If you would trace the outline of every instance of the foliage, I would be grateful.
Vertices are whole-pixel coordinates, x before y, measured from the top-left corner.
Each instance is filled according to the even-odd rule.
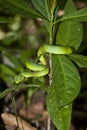
[[[22,88],[21,86],[20,88],[21,83],[17,84],[14,82],[14,78],[20,78],[17,80],[22,81],[22,79],[26,88],[26,84],[36,84],[41,87],[40,88],[45,90],[47,91],[47,108],[51,118],[58,130],[69,130],[71,118],[72,106],[73,101],[77,96],[79,94],[81,85],[81,81],[79,73],[76,66],[74,65],[76,64],[81,68],[87,68],[87,56],[82,56],[84,55],[77,54],[80,46],[81,46],[81,44],[83,33],[82,21],[87,21],[87,8],[82,8],[84,9],[77,10],[72,0],[67,0],[63,10],[64,14],[60,16],[58,16],[59,9],[61,4],[57,4],[57,0],[49,1],[51,0],[31,0],[31,4],[27,5],[25,0],[20,0],[4,0],[6,1],[0,0],[0,3],[1,7],[5,8],[5,10],[11,11],[12,14],[17,14],[21,15],[14,18],[4,17],[0,17],[0,23],[11,22],[13,18],[14,19],[16,24],[16,28],[18,24],[18,28],[14,29],[12,27],[10,33],[5,36],[3,36],[2,43],[0,47],[2,57],[6,58],[7,57],[11,62],[10,68],[5,65],[1,64],[0,63],[1,73],[0,77],[9,85],[13,85],[13,89],[8,89],[1,93],[0,96],[1,97],[5,96],[9,92],[17,90]],[[22,51],[23,47],[23,43],[25,40],[23,32],[21,34],[20,30],[22,25],[20,27],[20,21],[21,17],[19,16],[24,16],[34,18],[40,17],[44,21],[44,25],[46,28],[49,34],[49,39],[47,44],[52,44],[56,46],[65,47],[66,51],[66,53],[61,55],[60,54],[56,54],[56,52],[51,52],[53,53],[52,55],[50,51],[47,52],[51,54],[45,54],[44,51],[46,49],[47,51],[47,48],[41,48],[42,49],[38,52],[42,55],[38,55],[35,59],[35,63],[38,63],[39,59],[41,62],[40,58],[44,56],[48,56],[51,64],[49,64],[50,70],[49,82],[50,82],[49,86],[46,90],[44,87],[45,86],[46,88],[45,82],[46,82],[44,78],[42,79],[37,77],[37,74],[35,78],[33,78],[34,73],[31,77],[32,77],[32,82],[29,78],[29,75],[31,71],[27,67],[25,71],[25,62],[27,63],[28,62],[28,58],[32,59],[32,54],[33,54],[30,50],[28,51]],[[12,42],[18,41],[16,40],[20,41],[19,44],[21,44],[21,50],[19,45],[20,55],[19,53],[20,57],[15,56],[15,54],[11,56],[11,52],[5,49],[6,45],[11,47]],[[73,50],[72,54],[67,54],[67,47],[71,47],[72,51]],[[6,78],[5,75],[9,75]],[[15,76],[18,74],[18,77]],[[16,48],[18,47],[16,44]],[[51,82],[51,78],[52,76],[52,80]],[[43,64],[42,61],[41,64]]]

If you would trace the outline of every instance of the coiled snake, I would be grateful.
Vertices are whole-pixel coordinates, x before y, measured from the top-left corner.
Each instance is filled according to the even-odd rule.
[[[18,83],[24,80],[24,78],[34,77],[38,77],[46,75],[49,73],[49,68],[46,64],[46,60],[44,55],[45,53],[56,54],[71,54],[72,52],[72,48],[70,47],[57,46],[55,45],[45,44],[39,48],[37,55],[39,58],[39,62],[40,60],[39,64],[37,63],[35,63],[31,61],[25,63],[27,68],[32,71],[27,72],[29,71],[27,71],[21,72],[19,75],[15,76],[14,80],[15,80],[16,83]]]

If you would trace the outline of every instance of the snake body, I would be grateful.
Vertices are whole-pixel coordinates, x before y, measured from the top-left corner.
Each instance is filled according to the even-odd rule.
[[[49,73],[49,68],[48,66],[47,68],[46,61],[44,54],[46,53],[55,54],[71,54],[72,52],[72,48],[70,47],[57,46],[48,44],[45,44],[39,48],[37,55],[39,58],[40,63],[38,64],[39,63],[35,63],[31,61],[24,63],[26,64],[26,68],[27,68],[31,71],[25,71],[20,73],[19,75],[15,76],[14,80],[15,80],[16,83],[18,83],[24,80],[24,78],[34,77],[38,77],[46,75]]]

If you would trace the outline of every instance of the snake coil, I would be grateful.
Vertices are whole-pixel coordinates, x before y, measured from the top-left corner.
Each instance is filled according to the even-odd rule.
[[[18,83],[24,80],[24,78],[34,77],[38,77],[46,75],[49,73],[49,67],[46,66],[46,60],[44,56],[44,53],[57,54],[71,54],[72,52],[72,48],[70,47],[57,46],[48,44],[44,44],[43,47],[42,45],[38,51],[37,55],[39,58],[40,63],[39,64],[29,61],[30,62],[26,62],[26,67],[30,70],[32,70],[28,72],[28,71],[21,72],[19,75],[15,76],[14,81],[15,79],[15,83]]]

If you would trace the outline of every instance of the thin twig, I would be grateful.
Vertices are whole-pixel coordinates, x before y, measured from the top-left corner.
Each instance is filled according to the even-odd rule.
[[[48,116],[47,125],[47,130],[51,130],[51,121],[50,116]]]

